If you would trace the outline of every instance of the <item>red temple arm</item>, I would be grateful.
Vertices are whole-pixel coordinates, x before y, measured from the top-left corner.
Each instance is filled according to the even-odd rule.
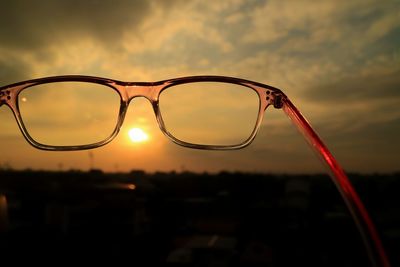
[[[347,206],[359,230],[373,266],[380,267],[390,267],[390,263],[374,224],[371,219],[365,207],[345,173],[328,149],[301,113],[287,97],[282,98],[283,105],[282,107],[284,111],[300,131],[321,160],[325,163],[324,165],[328,168],[330,176],[339,191]]]

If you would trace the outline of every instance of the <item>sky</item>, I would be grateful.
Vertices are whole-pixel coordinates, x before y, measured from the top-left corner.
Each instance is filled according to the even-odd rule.
[[[90,75],[126,81],[155,81],[193,75],[220,75],[238,77],[271,85],[282,89],[310,122],[345,169],[351,172],[391,172],[399,170],[400,128],[400,1],[373,1],[369,0],[331,1],[226,0],[222,1],[181,0],[161,1],[95,1],[61,0],[23,1],[17,0],[0,2],[0,86],[33,78],[69,74]],[[21,169],[81,169],[96,168],[108,171],[129,171],[133,169],[142,169],[150,172],[159,171],[183,170],[216,172],[221,170],[282,173],[319,172],[323,169],[300,135],[281,110],[267,109],[259,132],[253,143],[244,149],[235,151],[202,151],[179,147],[164,136],[159,129],[151,105],[146,99],[138,98],[132,101],[118,137],[106,146],[88,151],[66,152],[51,152],[36,150],[25,141],[10,110],[5,106],[0,107],[0,166]],[[128,132],[133,128],[140,128],[148,135],[148,139],[138,143],[131,142]]]

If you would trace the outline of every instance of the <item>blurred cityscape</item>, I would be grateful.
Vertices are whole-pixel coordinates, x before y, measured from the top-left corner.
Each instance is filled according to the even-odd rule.
[[[109,262],[114,265],[131,264],[135,266],[361,266],[369,266],[368,258],[358,232],[338,192],[328,177],[324,175],[282,175],[220,172],[216,174],[187,172],[149,173],[137,170],[127,173],[104,173],[100,170],[82,171],[18,171],[3,169],[0,173],[0,256],[3,261],[23,262],[27,259],[32,263],[100,263]],[[400,187],[400,173],[388,175],[349,175],[378,228],[393,266],[400,266],[400,257],[398,251],[400,244],[400,195],[397,191]]]

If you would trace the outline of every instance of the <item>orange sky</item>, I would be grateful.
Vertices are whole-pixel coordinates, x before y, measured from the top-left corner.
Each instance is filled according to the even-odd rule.
[[[398,0],[381,2],[365,0],[347,1],[248,1],[240,0],[205,2],[199,1],[114,1],[25,1],[3,1],[0,5],[3,14],[0,21],[0,86],[23,80],[54,75],[73,74],[92,75],[128,81],[154,81],[190,75],[212,74],[239,77],[261,82],[281,88],[303,112],[347,170],[366,172],[388,172],[398,170],[400,122],[400,90],[400,25]],[[319,163],[280,110],[267,110],[260,131],[253,144],[243,150],[222,152],[193,150],[179,147],[168,140],[159,130],[150,104],[143,99],[135,99],[131,104],[120,135],[109,145],[92,151],[94,167],[109,171],[139,169],[150,171],[188,170],[203,171],[236,170],[274,172],[313,172],[322,170]],[[88,151],[70,152],[47,152],[34,149],[24,140],[9,109],[3,106],[0,110],[0,167],[51,169],[90,168],[90,156]],[[150,138],[143,143],[131,143],[128,133],[132,127],[140,127]]]

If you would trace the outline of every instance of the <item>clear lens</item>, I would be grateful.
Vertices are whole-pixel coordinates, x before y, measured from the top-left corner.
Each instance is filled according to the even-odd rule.
[[[94,83],[80,82],[59,82],[36,85],[25,89],[18,95],[18,103],[23,123],[30,136],[37,142],[45,145],[54,146],[74,146],[91,144],[103,141],[111,136],[117,124],[120,106],[120,97],[117,91],[110,87]]]
[[[238,145],[244,143],[251,135],[256,126],[259,111],[260,101],[257,92],[250,88],[243,86],[234,84],[218,82],[197,82],[178,85],[163,90],[160,95],[159,102],[160,111],[166,130],[177,139],[189,143],[203,145],[228,146]]]

